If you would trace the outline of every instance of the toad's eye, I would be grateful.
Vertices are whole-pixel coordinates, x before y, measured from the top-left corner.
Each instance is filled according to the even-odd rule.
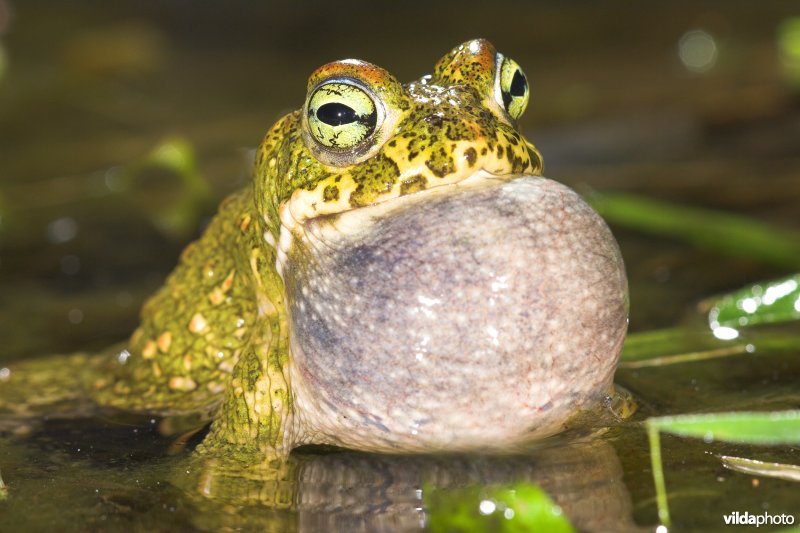
[[[498,74],[499,102],[511,118],[515,120],[519,119],[523,113],[527,105],[529,97],[529,88],[526,76],[518,64],[510,58],[503,58],[500,64]]]
[[[375,132],[378,118],[378,110],[374,99],[367,91],[356,85],[347,81],[329,81],[317,87],[310,96],[307,107],[309,130],[314,139],[325,147],[335,149],[347,149],[355,147],[367,139]]]

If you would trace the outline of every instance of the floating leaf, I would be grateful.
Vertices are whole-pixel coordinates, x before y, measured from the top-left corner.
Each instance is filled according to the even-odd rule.
[[[714,302],[709,312],[709,323],[712,328],[727,327],[735,328],[763,324],[769,324],[796,320],[800,320],[800,273],[796,275],[774,281],[757,283],[718,298]]]
[[[758,444],[800,444],[800,410],[769,412],[741,412],[701,414],[670,416],[647,419],[647,425],[662,431],[682,436],[701,438],[708,442],[716,440],[739,443]]]
[[[768,477],[783,479],[793,481],[800,481],[800,466],[770,462],[765,462],[757,460],[745,458],[729,456],[719,456],[723,464],[726,468],[743,473]]]
[[[573,528],[562,512],[561,508],[554,503],[542,489],[535,485],[523,483],[510,486],[498,487],[472,487],[460,489],[425,489],[425,500],[428,511],[428,526],[431,531],[491,531],[508,532],[545,531],[558,533],[574,532]]]

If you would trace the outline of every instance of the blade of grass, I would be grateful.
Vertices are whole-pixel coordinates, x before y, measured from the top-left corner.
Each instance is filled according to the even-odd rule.
[[[738,257],[753,259],[784,268],[800,269],[800,233],[772,226],[743,216],[717,211],[662,202],[630,194],[596,192],[586,197],[590,204],[609,222],[644,232],[684,240],[699,247]]]
[[[682,415],[651,418],[647,420],[648,427],[654,427],[659,430],[677,435],[700,438],[707,442],[718,440],[729,442],[749,444],[800,444],[800,410],[789,410],[769,412],[737,412]]]
[[[712,329],[688,328],[672,328],[633,333],[626,338],[620,361],[620,368],[637,368],[689,362],[746,354],[759,355],[777,354],[800,349],[800,332],[787,331],[745,330],[735,339],[725,340],[715,337]]]
[[[783,479],[793,481],[800,481],[800,466],[795,465],[761,461],[752,459],[730,456],[720,456],[723,466],[732,470],[747,474]]]
[[[629,334],[626,338],[621,357],[621,366],[642,366],[642,362],[647,365],[651,360],[678,357],[685,358],[689,354],[722,351],[734,353],[743,353],[747,344],[740,341],[722,341],[718,339],[706,328],[700,328],[676,327]]]

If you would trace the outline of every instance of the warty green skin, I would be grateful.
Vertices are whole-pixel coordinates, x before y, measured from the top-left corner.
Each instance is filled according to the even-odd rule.
[[[142,307],[141,322],[122,351],[102,355],[43,360],[17,365],[0,385],[0,409],[21,414],[36,412],[32,405],[46,406],[62,400],[89,397],[98,406],[158,415],[202,414],[214,420],[209,434],[197,450],[200,454],[284,457],[307,436],[298,438],[293,417],[293,398],[288,369],[291,356],[279,250],[305,220],[387,201],[402,202],[402,197],[437,186],[458,183],[481,169],[497,175],[540,174],[543,162],[535,148],[522,137],[496,97],[495,84],[499,55],[489,42],[477,39],[457,47],[438,62],[432,75],[404,86],[379,67],[358,61],[335,62],[319,68],[309,79],[309,92],[328,79],[349,78],[370,90],[383,107],[385,120],[368,142],[351,150],[332,152],[314,141],[309,132],[304,108],[285,116],[269,130],[257,153],[253,185],[227,198],[200,240],[186,247],[178,265],[161,289]]]

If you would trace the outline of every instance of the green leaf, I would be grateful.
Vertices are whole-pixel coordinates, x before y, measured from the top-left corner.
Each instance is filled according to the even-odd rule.
[[[774,227],[765,223],[735,214],[662,202],[630,194],[605,194],[595,193],[587,196],[587,200],[609,222],[644,232],[685,240],[699,247],[739,257],[757,260],[780,267],[796,269],[800,266],[800,232]]]
[[[659,366],[681,362],[687,362],[742,354],[747,352],[747,344],[742,342],[723,341],[717,338],[706,328],[689,328],[683,327],[639,332],[630,334],[626,337],[621,356],[621,367],[634,368],[644,366]]]
[[[757,283],[720,297],[715,300],[709,312],[709,322],[713,330],[719,327],[730,327],[735,328],[763,324],[770,324],[796,320],[800,320],[800,273],[792,276],[769,282]]]
[[[508,532],[545,531],[557,533],[574,532],[573,528],[562,512],[561,508],[554,503],[542,489],[535,485],[526,483],[520,483],[511,486],[495,487],[472,487],[456,489],[425,489],[425,501],[428,512],[428,526],[431,531],[489,531]]]
[[[724,466],[732,470],[748,474],[783,479],[793,481],[800,481],[800,466],[795,465],[761,461],[752,459],[730,456],[719,456]]]
[[[620,359],[620,368],[640,368],[692,362],[725,357],[748,355],[753,357],[785,353],[800,350],[800,332],[764,330],[755,328],[738,330],[728,327],[726,328],[736,334],[734,338],[723,339],[716,336],[718,332],[704,327],[679,327],[633,333],[627,336]]]
[[[758,444],[800,444],[800,410],[790,410],[788,411],[762,412],[739,412],[668,416],[648,419],[646,423],[651,428],[678,435],[700,438],[708,442],[716,440],[739,443]]]

